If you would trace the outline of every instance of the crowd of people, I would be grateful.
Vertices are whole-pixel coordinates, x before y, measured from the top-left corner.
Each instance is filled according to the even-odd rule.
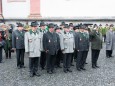
[[[71,23],[67,24],[66,22],[61,22],[61,24],[59,25],[52,23],[47,24],[46,25],[44,21],[41,21],[39,25],[37,21],[35,21],[31,22],[31,25],[26,24],[28,25],[24,26],[21,22],[17,23],[17,29],[13,31],[12,25],[1,25],[0,28],[0,63],[2,63],[2,50],[4,49],[5,51],[6,59],[10,59],[12,58],[11,54],[12,52],[16,52],[17,66],[18,69],[23,68],[25,68],[24,63],[25,52],[26,53],[27,53],[29,59],[29,63],[30,77],[36,76],[40,76],[39,69],[40,66],[43,71],[45,68],[48,74],[52,74],[56,72],[56,68],[63,68],[63,72],[68,73],[68,72],[72,72],[71,67],[72,66],[74,66],[73,62],[75,61],[76,63],[76,67],[77,71],[82,71],[86,70],[85,66],[87,63],[86,61],[90,46],[91,48],[91,57],[92,69],[99,68],[99,67],[97,63],[100,52],[101,49],[104,42],[106,43],[106,57],[108,58],[112,57],[112,53],[115,47],[115,31],[114,26],[113,24],[109,25],[107,23],[104,27],[101,25],[85,23],[75,24]],[[63,67],[59,64],[63,62]]]

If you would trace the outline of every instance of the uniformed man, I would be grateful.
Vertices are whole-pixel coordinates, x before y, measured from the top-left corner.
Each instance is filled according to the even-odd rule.
[[[73,29],[75,33],[74,36],[75,38],[75,34],[76,36],[79,32],[79,26],[77,24],[76,27],[75,25]],[[76,62],[78,52],[75,48],[74,53],[74,61]]]
[[[75,45],[76,49],[78,52],[77,56],[78,54],[76,61],[76,67],[78,71],[85,70],[87,69],[84,68],[87,56],[88,51],[87,53],[88,49],[89,51],[89,43],[87,43],[87,40],[90,38],[87,37],[85,32],[84,31],[85,27],[86,29],[85,25],[81,25],[80,24],[79,29],[80,32],[76,34],[75,39]]]
[[[103,42],[107,41],[106,40],[106,33],[109,29],[108,23],[107,25],[106,23],[105,27],[103,27],[101,31],[103,38]]]
[[[25,33],[25,52],[29,54],[29,65],[30,73],[30,77],[31,77],[35,76],[33,75],[40,76],[38,69],[40,54],[41,56],[41,36],[39,32],[37,30],[37,24],[38,26],[37,22],[31,22],[31,30],[29,30],[29,31]]]
[[[2,63],[2,51],[4,44],[5,46],[4,37],[4,32],[2,28],[0,26],[0,63]]]
[[[68,24],[65,24],[64,29],[64,33],[62,38],[64,39],[59,41],[63,41],[61,43],[61,48],[63,55],[64,53],[63,62],[63,70],[65,73],[70,72],[72,72],[71,68],[70,70],[71,64],[72,54],[73,54],[75,46],[74,38],[73,34],[69,32],[69,28]]]
[[[74,25],[73,27],[73,23],[69,23],[69,29],[70,31],[69,32],[75,36],[75,31],[73,29]],[[73,62],[74,58],[74,52],[73,52],[71,60],[71,66],[74,66]]]
[[[59,49],[57,53],[56,58],[55,67],[58,68],[62,68],[60,64],[62,57],[63,59],[63,54],[61,50],[61,46],[60,45],[61,45],[61,41],[60,40],[59,47]],[[62,36],[61,29],[61,28],[57,26],[55,29],[56,32],[59,37],[59,39],[62,40],[63,34]]]
[[[12,49],[15,50],[16,50],[17,66],[18,69],[23,68],[25,68],[24,63],[24,56],[25,50],[24,41],[24,37],[25,31],[23,29],[23,24],[21,23],[17,23],[17,30],[13,31],[12,36]]]
[[[49,31],[43,35],[43,47],[46,53],[47,58],[46,56],[47,59],[46,60],[47,74],[48,73],[50,74],[55,73],[54,68],[55,64],[54,66],[57,52],[59,49],[59,38],[55,32],[54,31],[54,25],[55,24],[51,23],[48,25]]]
[[[112,57],[113,50],[115,49],[115,31],[113,31],[113,26],[110,26],[109,29],[106,34],[106,57],[108,58]]]
[[[38,30],[41,35],[41,46],[40,44],[41,48],[41,52],[40,63],[41,68],[44,69],[46,64],[46,53],[43,48],[43,34],[45,34],[47,32],[45,23],[43,21],[41,22],[40,23],[40,28]]]
[[[98,26],[96,26],[92,32],[90,34],[91,38],[90,36],[91,40],[91,51],[92,55],[91,53],[92,61],[92,68],[99,68],[98,64],[97,66],[97,62],[100,52],[100,51],[102,48],[102,35],[99,31]]]

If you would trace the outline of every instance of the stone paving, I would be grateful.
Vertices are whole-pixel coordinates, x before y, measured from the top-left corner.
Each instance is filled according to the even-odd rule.
[[[62,69],[56,69],[56,73],[51,75],[46,73],[46,71],[44,70],[40,70],[41,75],[40,77],[36,77],[36,76],[31,78],[29,77],[29,73],[28,62],[29,60],[26,56],[25,59],[25,64],[26,68],[22,69],[17,69],[16,64],[16,57],[14,52],[12,55],[12,59],[5,59],[5,56],[3,60],[4,63],[1,63],[0,66],[0,86],[115,86],[115,56],[111,58],[106,58],[105,53],[105,44],[102,50],[101,50],[98,62],[98,65],[101,67],[98,69],[92,69],[91,66],[91,54],[89,50],[89,52],[87,60],[88,64],[84,67],[88,70],[80,72],[76,70],[75,66],[74,66],[71,68],[73,72],[71,73],[67,73],[65,74]],[[115,52],[112,54],[115,55]],[[4,54],[3,55],[4,57]]]

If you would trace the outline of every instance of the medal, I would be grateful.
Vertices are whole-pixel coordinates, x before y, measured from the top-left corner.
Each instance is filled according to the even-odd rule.
[[[18,38],[19,37],[15,38],[18,39]]]
[[[32,42],[32,39],[29,39],[29,42]]]
[[[50,39],[49,42],[50,44]]]

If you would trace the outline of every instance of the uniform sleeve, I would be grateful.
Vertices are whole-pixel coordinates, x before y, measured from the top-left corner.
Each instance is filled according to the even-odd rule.
[[[14,31],[13,30],[12,37],[12,48],[16,48],[16,36]]]
[[[47,49],[47,37],[45,33],[43,36],[43,47],[46,52]]]
[[[78,50],[79,50],[79,37],[78,32],[75,36],[75,49]]]
[[[110,41],[109,30],[106,34],[106,44],[110,44]]]
[[[29,52],[29,48],[28,37],[28,33],[27,35],[28,31],[27,33],[26,31],[24,40],[25,46],[25,52]]]
[[[64,50],[64,38],[62,34],[58,37],[60,37],[60,46],[61,50]]]

